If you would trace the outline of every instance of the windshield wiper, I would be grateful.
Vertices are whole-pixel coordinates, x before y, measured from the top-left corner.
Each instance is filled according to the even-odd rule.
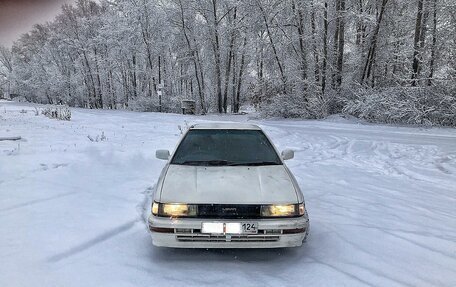
[[[280,163],[272,161],[261,161],[259,162],[244,162],[228,164],[230,166],[255,166],[272,165],[280,165]]]
[[[233,164],[234,163],[224,160],[193,160],[189,161],[185,161],[179,164],[186,165],[205,166],[225,166]]]
[[[184,165],[201,166],[256,166],[275,165],[280,165],[280,163],[272,161],[249,162],[235,162],[224,160],[188,160],[178,164]]]

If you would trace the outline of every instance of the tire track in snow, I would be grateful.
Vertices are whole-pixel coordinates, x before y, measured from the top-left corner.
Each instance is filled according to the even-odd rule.
[[[456,172],[456,168],[453,153],[440,150],[432,144],[418,146],[407,138],[398,137],[396,131],[388,130],[386,136],[382,134],[380,139],[378,133],[359,127],[362,135],[353,132],[358,130],[323,127],[314,128],[310,126],[298,126],[281,123],[265,122],[263,125],[272,132],[277,142],[287,142],[287,146],[291,143],[296,147],[304,145],[308,148],[303,153],[307,164],[329,161],[341,161],[341,164],[348,163],[356,167],[363,168],[369,167],[372,172],[392,176],[399,176],[406,177],[409,181],[436,182],[433,177],[429,176],[429,172],[439,173],[445,176],[451,175]],[[302,131],[299,136],[286,130],[291,127],[298,128]],[[320,138],[316,143],[308,144],[310,136]],[[430,135],[418,133],[418,135],[426,137]],[[434,160],[437,155],[440,159]]]
[[[343,264],[347,264],[354,265],[359,268],[361,268],[366,271],[371,272],[376,275],[389,280],[396,283],[401,286],[409,286],[411,287],[416,285],[409,284],[407,281],[401,280],[403,279],[394,278],[395,274],[388,274],[384,272],[380,269],[370,266],[359,266],[356,264],[348,262],[343,262]],[[353,249],[365,254],[368,256],[375,258],[374,260],[369,262],[375,262],[379,260],[377,254],[368,249],[364,248],[360,246],[348,239],[335,229],[331,228],[331,232],[333,233],[341,240],[345,243],[357,249]],[[321,261],[317,261],[314,257],[313,259],[319,263],[323,263],[339,271],[342,271],[335,267]],[[427,281],[421,278],[420,278],[421,281]],[[373,286],[370,283],[368,284]],[[351,273],[346,272],[349,274]]]
[[[364,280],[353,274],[340,268],[328,263],[322,261],[310,256],[306,256],[311,259],[316,263],[322,265],[323,265],[340,273],[343,274],[348,277],[361,283],[366,286],[376,286],[369,282]]]
[[[147,221],[149,209],[148,210],[148,205],[150,205],[155,185],[149,187],[143,191],[144,197],[143,201],[137,205],[138,217],[137,219],[128,222],[101,234],[81,244],[71,248],[66,251],[62,252],[51,257],[46,261],[50,262],[55,263],[67,258],[75,255],[85,251],[97,245],[131,229],[137,223],[141,221],[147,226]]]
[[[410,244],[412,244],[420,248],[432,253],[436,253],[442,255],[450,260],[454,260],[455,258],[443,252],[430,247],[425,245],[421,243],[418,243],[402,236],[398,235],[393,232],[387,231],[386,229],[378,228],[374,228],[381,232],[387,234],[395,238],[400,240],[405,241]],[[357,250],[375,258],[377,258],[378,254],[360,245],[353,242],[345,236],[335,228],[330,227],[331,231],[339,237],[339,239],[343,241]],[[391,277],[387,277],[390,279],[396,281],[402,285],[412,286],[414,285],[407,285],[407,283],[402,280],[396,279]],[[443,268],[453,271],[447,265],[443,264],[439,268]],[[375,272],[379,273],[381,271],[376,268]],[[421,280],[426,281],[422,277]],[[370,261],[373,262],[375,261]],[[429,283],[431,282],[426,282]]]
[[[366,267],[355,263],[344,262],[343,264],[346,265],[353,266],[351,267],[356,268],[370,274],[371,275],[379,277],[388,280],[397,284],[397,286],[408,286],[412,287],[417,286],[408,282],[400,281],[397,280],[389,276],[377,269],[375,270]],[[419,278],[420,280],[425,281],[428,286],[432,285],[431,284],[431,283],[421,278]],[[383,284],[381,285],[376,285],[379,286],[393,286],[390,284]]]
[[[383,231],[391,236],[395,237],[399,239],[407,242],[407,243],[415,245],[430,252],[433,252],[448,258],[452,260],[455,260],[456,258],[448,254],[443,251],[433,248],[422,243],[417,242],[413,240],[397,234],[393,232],[388,232],[390,231],[383,230]]]
[[[11,183],[15,182],[20,181],[29,177],[32,175],[35,176],[37,172],[38,173],[47,172],[57,169],[64,168],[68,167],[69,164],[65,163],[61,163],[45,164],[41,163],[39,168],[28,170],[24,172],[27,175],[23,175],[16,177],[12,178],[8,178],[8,180],[0,180],[0,185],[6,183]]]
[[[25,207],[32,205],[49,201],[65,197],[73,195],[79,192],[68,192],[66,193],[61,194],[46,198],[34,200],[19,204],[9,207],[2,209],[0,209],[0,212],[4,212],[9,211],[20,208]]]
[[[378,226],[370,224],[364,222],[361,224],[351,223],[347,223],[331,221],[325,221],[320,219],[319,222],[324,224],[340,226],[349,227],[356,227],[375,230],[379,231],[392,232],[390,233],[398,232],[406,234],[415,235],[426,237],[435,238],[446,241],[449,243],[456,242],[456,235],[452,236],[442,236],[438,231],[444,231],[448,233],[454,233],[454,230],[450,229],[444,230],[441,228],[435,230],[433,229],[430,230],[428,229],[424,232],[413,230],[409,230],[398,228],[393,228],[382,226]]]
[[[85,242],[81,244],[71,248],[66,251],[57,254],[53,256],[48,258],[47,261],[50,262],[55,263],[67,258],[75,255],[85,251],[99,244],[125,232],[132,228],[140,220],[135,219],[101,234],[92,239]]]

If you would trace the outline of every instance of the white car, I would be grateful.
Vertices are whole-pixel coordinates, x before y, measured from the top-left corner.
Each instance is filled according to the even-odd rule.
[[[301,246],[309,231],[309,221],[305,206],[303,195],[294,177],[283,162],[294,157],[293,150],[284,150],[280,155],[264,132],[258,126],[249,124],[219,124],[212,123],[194,125],[185,133],[172,156],[168,150],[157,150],[156,157],[168,161],[157,183],[150,217],[148,221],[154,246],[185,248],[272,248]]]

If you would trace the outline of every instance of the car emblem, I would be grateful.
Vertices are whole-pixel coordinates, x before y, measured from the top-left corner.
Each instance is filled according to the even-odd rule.
[[[221,209],[224,211],[237,211],[236,207],[226,207]]]

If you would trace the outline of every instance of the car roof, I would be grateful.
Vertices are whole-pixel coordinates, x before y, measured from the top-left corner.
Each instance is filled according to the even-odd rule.
[[[262,129],[258,126],[253,124],[239,123],[203,123],[199,124],[191,125],[190,129],[227,129],[246,130],[260,130]]]

